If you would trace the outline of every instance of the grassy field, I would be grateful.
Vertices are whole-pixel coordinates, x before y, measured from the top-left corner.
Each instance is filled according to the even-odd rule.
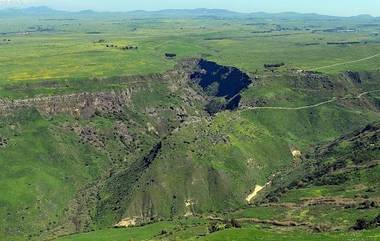
[[[255,228],[247,228],[240,230],[228,230],[213,234],[203,240],[236,240],[273,241],[277,240],[286,241],[302,241],[306,240],[311,241],[324,241],[322,240],[337,241],[355,240],[362,241],[376,241],[379,237],[379,232],[375,230],[376,231],[370,231],[359,233],[351,233],[329,234],[314,234],[298,232],[280,233],[276,233],[254,229]]]
[[[164,54],[168,52],[177,54],[179,59],[191,57],[205,57],[225,65],[236,66],[248,72],[263,71],[263,63],[286,63],[286,68],[298,68],[310,70],[321,67],[358,60],[380,53],[379,37],[371,34],[379,29],[370,25],[366,27],[361,22],[349,21],[342,22],[338,21],[334,22],[311,20],[308,24],[314,28],[306,27],[300,22],[289,20],[273,23],[266,20],[232,19],[223,19],[215,21],[206,21],[197,18],[185,19],[136,19],[129,17],[105,16],[103,21],[88,17],[74,16],[72,20],[41,18],[10,19],[5,17],[4,22],[0,26],[0,32],[8,33],[3,37],[11,42],[0,42],[1,85],[16,81],[63,80],[71,80],[164,72],[174,67],[175,61],[165,59]],[[330,73],[337,73],[346,69],[359,70],[377,70],[380,56],[354,63],[323,68],[319,71]],[[323,30],[340,27],[345,23],[344,27],[357,29],[358,32],[349,33],[341,32],[323,32]],[[359,44],[335,45],[327,42],[352,42],[359,41]],[[138,50],[121,51],[121,46],[137,46]],[[119,47],[107,48],[107,44]]]
[[[280,240],[283,241],[322,241],[326,240],[333,241],[374,241],[378,240],[380,234],[378,230],[360,232],[344,233],[333,233],[319,234],[302,231],[279,231],[281,230],[274,231],[264,230],[257,226],[246,226],[240,229],[230,229],[206,235],[205,234],[206,227],[201,226],[199,230],[195,228],[187,227],[182,233],[186,232],[186,234],[178,235],[181,231],[175,231],[175,234],[171,234],[170,231],[178,229],[175,223],[169,222],[164,222],[137,228],[119,229],[112,229],[64,237],[56,240],[63,241],[111,241],[134,240],[218,240],[235,240],[274,241]],[[162,234],[163,229],[170,234],[163,234]]]

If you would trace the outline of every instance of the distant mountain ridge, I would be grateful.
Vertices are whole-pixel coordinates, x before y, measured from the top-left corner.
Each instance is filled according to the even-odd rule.
[[[50,15],[59,13],[63,14],[68,12],[64,11],[62,11],[53,9],[45,6],[34,6],[36,7],[20,8],[10,8],[0,9],[0,14],[3,15],[46,15]]]
[[[100,12],[92,10],[70,11],[58,10],[45,6],[31,6],[33,7],[21,8],[6,8],[0,9],[0,17],[10,15],[14,16],[21,15],[46,15],[69,14],[73,15],[80,14],[94,14],[92,15],[101,14],[123,14],[135,16],[137,15],[142,16],[155,16],[184,17],[210,16],[223,17],[246,17],[269,18],[280,18],[284,17],[289,18],[328,18],[350,18],[373,19],[377,19],[380,17],[375,17],[367,14],[363,14],[355,16],[347,17],[332,16],[313,13],[307,13],[287,12],[275,13],[259,12],[245,13],[222,9],[210,9],[206,8],[186,9],[166,9],[154,11],[140,10],[129,11],[121,12],[123,11],[107,12],[108,11]]]

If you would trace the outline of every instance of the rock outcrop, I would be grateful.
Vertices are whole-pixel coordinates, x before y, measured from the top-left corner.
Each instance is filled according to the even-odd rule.
[[[123,106],[129,103],[133,89],[125,89],[127,90],[106,92],[90,93],[86,92],[82,93],[77,93],[66,95],[60,95],[45,97],[40,97],[9,101],[11,100],[0,100],[0,113],[4,115],[8,114],[13,111],[21,108],[30,107],[35,108],[42,113],[48,115],[53,115],[61,113],[66,113],[71,114],[76,117],[80,117],[87,118],[93,115],[98,111],[109,113],[121,112]]]

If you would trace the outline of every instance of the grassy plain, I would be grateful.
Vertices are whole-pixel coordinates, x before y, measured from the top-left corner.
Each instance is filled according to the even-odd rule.
[[[156,18],[152,19],[141,19],[125,16],[105,16],[100,18],[76,15],[63,18],[28,18],[4,19],[0,25],[0,32],[7,33],[2,36],[12,41],[0,43],[0,84],[18,81],[69,80],[131,75],[164,72],[174,67],[175,61],[165,59],[164,54],[168,52],[178,54],[178,59],[193,57],[206,57],[221,64],[236,66],[247,72],[263,71],[263,63],[286,63],[286,68],[299,68],[309,70],[320,67],[362,59],[380,53],[380,37],[373,34],[379,28],[376,24],[366,25],[359,21],[349,20],[325,21],[315,20],[305,24],[300,20],[285,20],[273,23],[268,19],[224,19],[210,20],[201,18],[175,19]],[[348,69],[357,70],[377,70],[380,56],[364,61],[321,69],[322,72],[335,73]],[[343,26],[347,28],[354,28],[357,32],[323,32],[325,30]],[[137,46],[138,50],[123,51],[118,48],[106,48],[107,43],[119,46]],[[361,43],[342,45],[326,44],[330,42],[346,42],[358,41]],[[100,40],[107,40],[103,43],[96,43]]]

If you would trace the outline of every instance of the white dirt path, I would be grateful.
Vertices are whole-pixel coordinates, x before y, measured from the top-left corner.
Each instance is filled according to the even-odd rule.
[[[313,70],[319,70],[333,67],[349,64],[360,62],[372,59],[377,57],[380,56],[380,53],[377,53],[377,54],[367,57],[351,61],[350,61],[339,63],[323,66],[312,69]]]
[[[326,101],[320,102],[316,104],[303,106],[297,107],[272,107],[268,106],[258,107],[242,106],[240,110],[259,110],[263,109],[278,110],[300,110],[314,108],[324,105],[334,102],[340,99],[334,96],[332,99]],[[371,91],[368,91],[361,93],[355,97],[352,98],[356,99],[359,99],[366,95],[370,94],[371,93],[380,92],[380,90],[375,90]],[[345,99],[349,98],[349,96],[345,96],[347,97],[340,98],[341,99]]]

